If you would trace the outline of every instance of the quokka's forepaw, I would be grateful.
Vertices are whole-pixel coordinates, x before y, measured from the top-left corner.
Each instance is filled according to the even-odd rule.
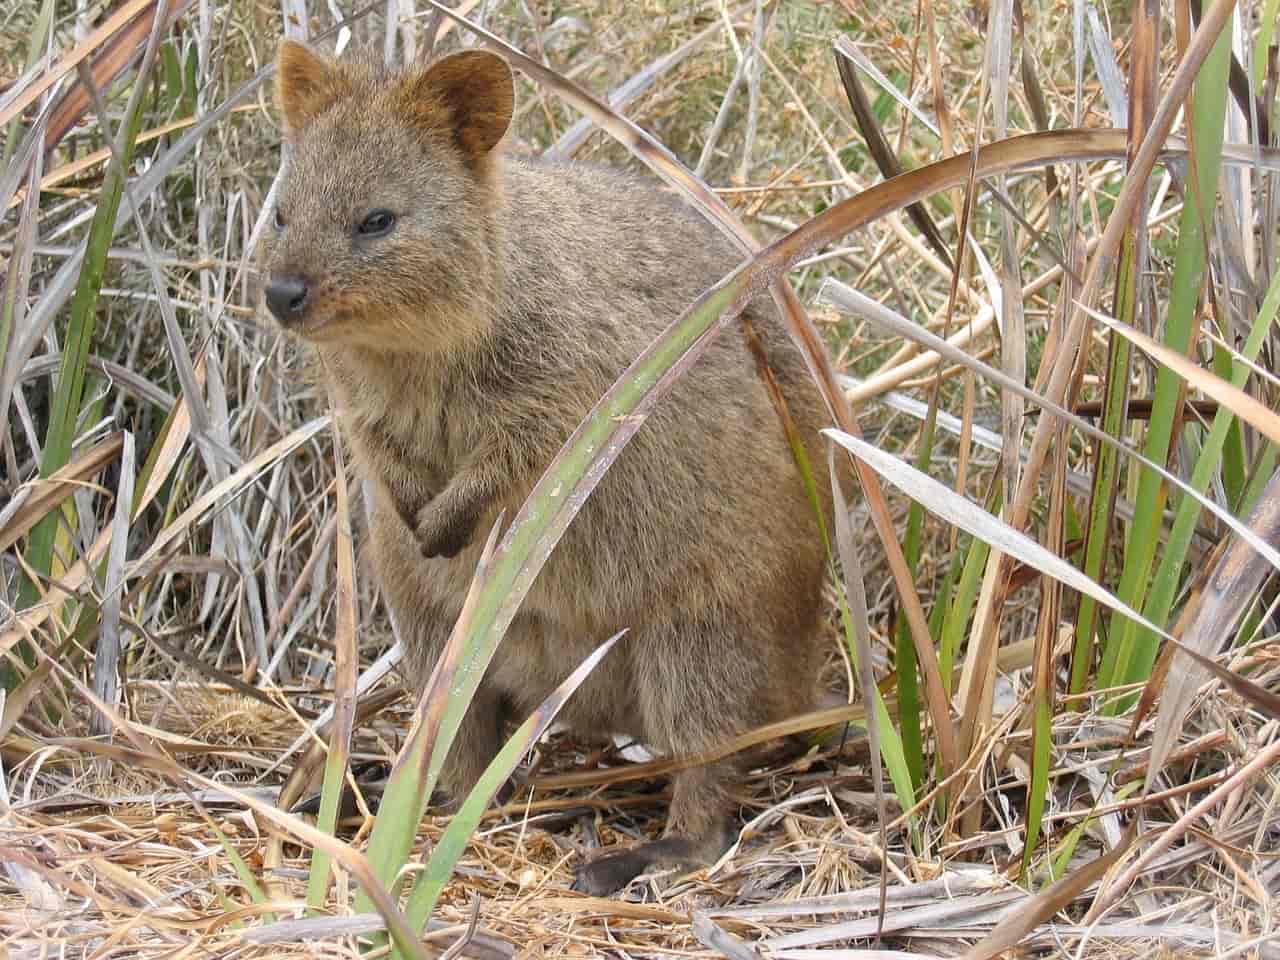
[[[461,514],[447,514],[433,503],[429,503],[418,512],[415,531],[423,556],[429,558],[453,558],[470,544],[474,536],[476,518]]]

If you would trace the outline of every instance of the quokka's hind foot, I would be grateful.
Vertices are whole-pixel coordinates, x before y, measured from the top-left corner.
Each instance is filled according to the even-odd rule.
[[[726,829],[726,836],[709,844],[707,840],[678,836],[669,836],[626,850],[606,854],[579,866],[571,889],[596,896],[609,896],[625,888],[637,877],[651,869],[673,867],[691,869],[711,865],[733,840]]]
[[[730,847],[735,835],[724,792],[724,783],[738,772],[729,762],[722,762],[682,771],[676,775],[666,834],[661,839],[644,843],[630,849],[603,854],[579,866],[571,889],[597,896],[607,896],[622,890],[641,874],[653,868],[670,868],[694,869],[711,865]]]

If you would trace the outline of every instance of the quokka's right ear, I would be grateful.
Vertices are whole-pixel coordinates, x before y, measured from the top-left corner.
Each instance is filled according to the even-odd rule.
[[[275,98],[287,131],[291,135],[299,132],[347,92],[347,85],[340,71],[335,64],[325,59],[303,44],[286,38],[281,44],[278,52]]]

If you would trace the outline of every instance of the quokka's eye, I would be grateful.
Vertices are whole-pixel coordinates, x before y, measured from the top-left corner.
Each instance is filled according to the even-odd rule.
[[[381,236],[390,232],[396,221],[395,215],[388,210],[375,210],[366,216],[359,226],[358,230],[360,235],[368,237]]]
[[[276,205],[274,209],[274,226],[276,230],[281,230],[285,227],[284,218],[280,206]]]

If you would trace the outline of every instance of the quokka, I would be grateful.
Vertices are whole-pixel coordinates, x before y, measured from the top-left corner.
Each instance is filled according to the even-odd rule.
[[[650,341],[741,258],[716,230],[660,188],[618,171],[511,156],[501,147],[513,112],[514,84],[507,61],[489,52],[465,51],[426,65],[394,71],[367,57],[332,61],[293,41],[281,46],[276,94],[291,155],[265,250],[267,307],[284,329],[312,344],[334,391],[359,470],[373,489],[370,538],[376,572],[406,642],[409,674],[424,682],[458,615],[484,537],[501,509],[513,516],[548,463],[594,403]],[[481,684],[442,775],[446,790],[463,797],[503,742],[507,721],[523,719],[600,642],[626,626],[629,632],[571,699],[560,716],[579,735],[623,734],[677,757],[698,754],[751,727],[816,708],[826,550],[791,452],[742,336],[730,330],[682,378],[608,472],[542,571]],[[664,838],[584,863],[575,886],[600,895],[615,891],[652,865],[712,862],[729,844],[735,764],[727,760],[677,773]],[[813,463],[822,463],[825,407],[768,302],[760,299],[748,310]],[[827,523],[831,521],[830,492],[820,483]]]

